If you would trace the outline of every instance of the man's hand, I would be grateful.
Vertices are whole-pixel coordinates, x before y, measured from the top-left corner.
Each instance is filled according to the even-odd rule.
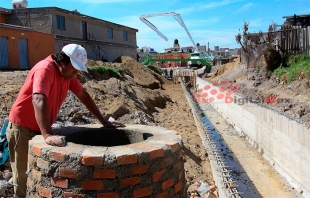
[[[64,147],[66,144],[66,140],[65,142],[64,136],[52,135],[50,135],[46,137],[45,140],[46,143],[53,146]]]
[[[125,125],[124,124],[120,122],[115,120],[110,120],[112,121],[105,121],[104,126],[105,127],[110,128],[125,127],[127,126]]]

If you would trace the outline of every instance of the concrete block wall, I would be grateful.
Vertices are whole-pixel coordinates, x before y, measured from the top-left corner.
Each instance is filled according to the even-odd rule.
[[[303,197],[310,197],[310,170],[309,166],[310,162],[310,128],[304,124],[302,124],[266,106],[247,102],[242,96],[232,93],[227,94],[226,91],[221,93],[223,93],[234,99],[233,101],[215,97],[213,102],[211,102],[212,106],[226,119],[242,134],[246,137],[251,144],[256,148],[277,172],[282,176],[296,189],[301,193]],[[221,91],[210,83],[205,81],[200,78],[197,78],[197,85],[201,92],[202,93],[206,86],[210,86],[219,93]]]
[[[125,145],[105,147],[107,146],[94,146],[71,143],[70,141],[66,147],[59,147],[47,145],[42,136],[37,136],[29,142],[28,171],[27,192],[27,197],[62,197],[66,198],[73,197],[88,198],[86,197],[108,198],[127,197],[125,198],[152,197],[160,198],[169,197],[186,197],[186,193],[185,178],[181,137],[176,132],[167,130],[161,127],[154,127],[138,125],[129,125],[122,130],[129,131],[130,136],[139,131],[149,136],[146,140]],[[61,134],[79,133],[79,131],[90,133],[94,129],[98,130],[98,125],[88,125],[86,132],[85,127],[69,129],[61,129],[64,130],[72,130]],[[108,132],[109,129],[104,128],[97,132],[101,135]],[[100,136],[93,139],[105,139]]]

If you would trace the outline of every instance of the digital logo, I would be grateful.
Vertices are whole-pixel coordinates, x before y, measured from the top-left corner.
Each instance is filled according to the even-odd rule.
[[[221,82],[214,82],[213,84],[204,86],[205,87],[201,88],[196,91],[192,92],[193,98],[194,101],[204,103],[217,101],[218,102],[220,101],[226,103],[230,103],[234,102],[234,100],[231,93],[235,93],[240,91],[240,87],[237,85],[232,81],[223,81]]]

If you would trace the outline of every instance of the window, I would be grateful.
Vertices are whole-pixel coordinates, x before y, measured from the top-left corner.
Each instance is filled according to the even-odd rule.
[[[108,27],[108,38],[113,38],[113,28]]]
[[[63,16],[56,15],[57,27],[57,29],[65,31],[66,30],[65,25],[65,17]]]
[[[127,31],[123,31],[123,39],[124,41],[128,41],[128,36]]]

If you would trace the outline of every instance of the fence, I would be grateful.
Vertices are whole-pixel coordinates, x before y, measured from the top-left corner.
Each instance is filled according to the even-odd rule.
[[[255,40],[251,40],[251,47],[247,46],[248,53],[241,49],[241,61],[249,67],[254,65],[258,62],[261,57],[263,53],[262,53],[266,45],[271,46],[285,56],[285,54],[308,54],[310,57],[310,26],[304,28],[297,26],[287,26],[282,28],[282,30],[277,31],[268,33],[268,37],[275,38],[273,42],[268,42],[267,34],[265,33],[259,38],[258,42]],[[257,35],[256,33],[252,35]]]
[[[303,28],[296,26],[292,26],[290,27],[286,27],[282,30],[277,31],[278,38],[276,41],[276,45],[278,45],[281,50],[284,50],[290,54],[303,53],[308,54],[310,57],[310,26]]]

